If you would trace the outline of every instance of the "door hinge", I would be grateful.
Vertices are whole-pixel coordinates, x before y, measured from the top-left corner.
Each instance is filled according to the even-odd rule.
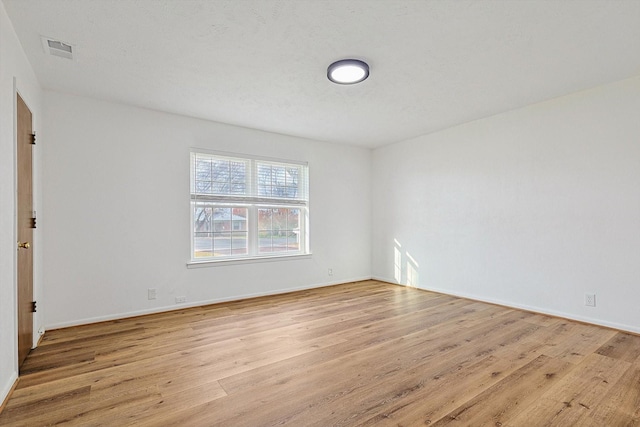
[[[35,145],[36,145],[36,132],[33,132],[31,135],[31,139],[30,144]]]
[[[32,301],[31,312],[34,313],[37,311],[36,305],[36,301]]]
[[[35,229],[36,229],[36,218],[34,217],[32,218],[30,218],[31,224],[30,223],[30,228]]]

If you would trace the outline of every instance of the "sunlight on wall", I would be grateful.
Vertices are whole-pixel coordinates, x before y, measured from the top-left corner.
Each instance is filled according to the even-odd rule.
[[[415,259],[407,252],[406,254],[407,258],[407,277],[406,284],[407,286],[416,287],[418,286],[418,271],[419,265]]]
[[[397,282],[400,283],[402,282],[402,255],[400,250],[401,244],[394,238],[395,245],[394,250],[394,277]]]
[[[398,240],[394,238],[394,278],[397,283],[413,287],[417,287],[419,283],[418,277],[419,263],[407,252],[403,253],[406,257],[406,267],[403,272],[403,266],[404,266],[403,259],[402,245]],[[403,273],[404,273],[405,280],[403,280]]]

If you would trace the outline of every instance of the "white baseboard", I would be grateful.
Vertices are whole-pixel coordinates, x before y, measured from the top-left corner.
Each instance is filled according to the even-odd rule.
[[[9,396],[9,394],[18,380],[18,376],[17,372],[13,372],[11,376],[7,380],[0,391],[0,408],[3,408],[6,401]]]
[[[365,276],[296,287],[280,289],[259,293],[242,294],[229,297],[191,302],[186,304],[166,306],[109,315],[80,319],[48,325],[46,329],[56,329],[125,318],[202,306],[239,300],[286,293],[324,287],[347,283],[373,279],[406,287],[389,277],[375,276]],[[633,333],[640,334],[640,327],[601,320],[554,310],[550,310],[540,307],[522,304],[460,292],[451,291],[446,289],[419,287],[424,290],[497,305],[563,318]]]
[[[134,311],[94,317],[74,320],[70,321],[51,324],[45,328],[49,330],[101,322],[145,315],[163,312],[179,310],[187,308],[203,306],[220,303],[287,293],[330,286],[366,280],[370,280],[371,276],[358,277],[326,282],[289,288],[278,289],[266,292],[235,295],[229,297],[198,301],[177,305],[166,306]]]
[[[517,303],[460,292],[451,291],[447,289],[429,288],[420,287],[416,289],[421,289],[447,295],[483,302],[494,304],[511,308],[519,309],[540,314],[548,315],[577,321],[589,324],[611,328],[622,331],[630,332],[636,334],[640,334],[640,327],[612,322],[604,320],[592,318],[554,310],[550,310],[540,307]],[[396,280],[377,276],[372,276],[373,279],[387,282],[397,284]]]

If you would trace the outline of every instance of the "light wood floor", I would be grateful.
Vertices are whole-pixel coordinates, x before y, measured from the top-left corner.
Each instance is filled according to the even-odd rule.
[[[0,417],[1,426],[79,425],[138,426],[350,426],[354,425],[397,426],[440,425],[501,426],[640,426],[640,337],[603,328],[374,281],[369,281],[47,332],[41,344],[27,359],[22,377]]]

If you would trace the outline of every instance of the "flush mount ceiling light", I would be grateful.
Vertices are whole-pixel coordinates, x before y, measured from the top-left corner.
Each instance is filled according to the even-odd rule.
[[[339,84],[348,85],[358,83],[364,81],[369,75],[369,66],[365,62],[354,59],[344,59],[335,62],[330,65],[327,70],[327,76],[330,81]]]

